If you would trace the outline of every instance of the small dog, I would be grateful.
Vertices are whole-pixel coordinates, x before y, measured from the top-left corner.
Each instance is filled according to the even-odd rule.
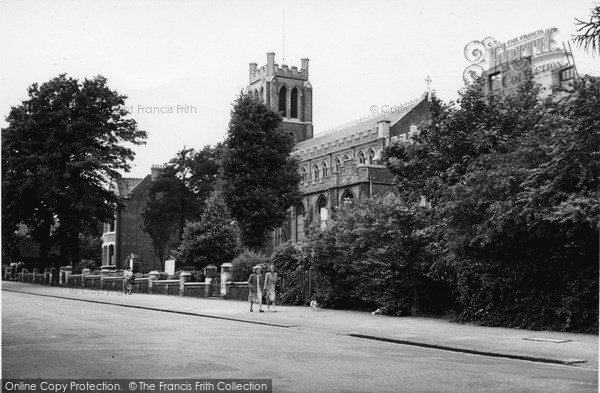
[[[311,311],[318,311],[319,306],[316,300],[312,300],[310,303],[310,307]]]

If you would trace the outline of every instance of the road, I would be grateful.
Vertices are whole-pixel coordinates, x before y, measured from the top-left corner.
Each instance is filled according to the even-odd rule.
[[[3,291],[2,296],[2,378],[89,378],[108,379],[131,378],[187,378],[192,379],[215,378],[272,378],[274,392],[543,392],[597,392],[597,371],[583,368],[487,357],[366,340],[346,336],[207,318],[148,310],[127,308]]]

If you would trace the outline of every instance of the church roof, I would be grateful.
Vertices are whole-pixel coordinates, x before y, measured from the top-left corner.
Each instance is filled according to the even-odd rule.
[[[421,102],[427,98],[423,97],[415,100],[404,106],[395,108],[385,113],[367,117],[339,126],[316,135],[315,137],[301,142],[295,145],[294,150],[301,150],[335,141],[347,136],[375,128],[378,122],[385,121],[389,121],[391,127],[395,124],[409,113]]]

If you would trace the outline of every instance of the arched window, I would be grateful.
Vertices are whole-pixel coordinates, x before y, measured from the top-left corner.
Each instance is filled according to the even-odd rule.
[[[358,160],[359,164],[364,164],[366,163],[366,159],[365,155],[363,151],[360,151],[358,154]]]
[[[322,195],[321,195],[318,200],[317,203],[317,211],[320,212],[321,210],[322,209],[327,207],[327,199]]]
[[[279,91],[279,112],[280,112],[282,116],[286,117],[287,99],[287,89],[284,85]]]
[[[320,177],[320,169],[318,164],[315,164],[313,167],[313,180],[318,180]]]
[[[258,90],[255,90],[254,93],[254,97],[257,101],[259,98],[259,94]]]
[[[371,148],[368,152],[368,164],[373,164],[375,159],[375,151],[372,149]]]
[[[317,206],[316,204],[317,211],[318,216],[319,214],[321,224],[321,228],[324,228],[328,219],[327,200],[322,194],[317,201]]]
[[[344,162],[350,160],[350,156],[349,155],[345,155],[343,159]]]
[[[343,195],[342,193],[341,202],[343,203],[348,203],[354,200],[354,196],[351,190],[348,189],[344,191]]]
[[[298,90],[295,86],[291,91],[290,102],[290,117],[296,119],[298,118]]]
[[[336,157],[334,161],[335,174],[336,173],[340,173],[341,163],[341,162],[339,158],[340,157]]]
[[[307,171],[305,167],[302,167],[300,171],[301,177],[302,182],[306,182],[308,179],[308,175]]]
[[[264,94],[264,89],[261,85],[260,92],[260,99],[263,101],[265,101]]]
[[[115,265],[115,246],[111,244],[108,248],[108,261],[107,259],[108,265]]]
[[[323,177],[325,177],[329,176],[328,167],[327,162],[323,161],[321,165],[322,167],[322,173]]]
[[[304,239],[305,235],[304,233],[305,217],[305,212],[304,205],[301,203],[297,205],[295,213],[296,213],[296,241],[300,241]]]

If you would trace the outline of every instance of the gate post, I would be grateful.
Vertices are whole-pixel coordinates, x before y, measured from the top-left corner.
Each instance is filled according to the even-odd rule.
[[[186,282],[190,281],[191,277],[191,273],[190,273],[186,271],[182,271],[179,276],[180,280],[180,284],[179,293],[180,296],[184,296],[185,286],[185,282]]]

